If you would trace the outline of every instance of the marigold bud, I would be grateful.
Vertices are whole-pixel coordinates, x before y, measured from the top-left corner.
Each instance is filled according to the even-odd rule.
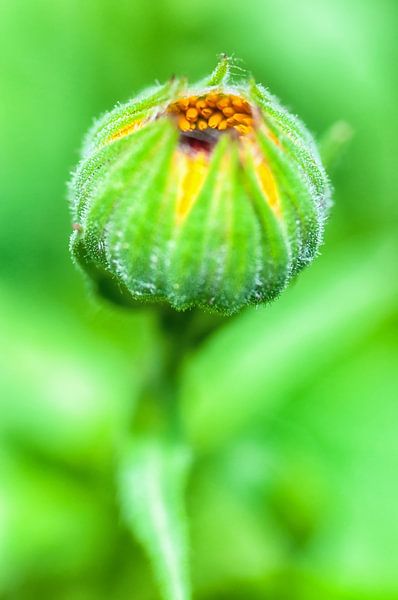
[[[211,76],[191,86],[185,79],[175,78],[106,113],[90,131],[83,150],[83,156],[70,186],[72,212],[75,223],[71,241],[72,256],[98,284],[112,278],[121,292],[135,300],[167,302],[177,310],[198,306],[230,315],[246,305],[268,301],[278,295],[292,277],[313,259],[321,242],[323,225],[330,203],[330,188],[313,139],[300,121],[281,107],[277,99],[248,76],[236,77],[230,59],[223,57]]]

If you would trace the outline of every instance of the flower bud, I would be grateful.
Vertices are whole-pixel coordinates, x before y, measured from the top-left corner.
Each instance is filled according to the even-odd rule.
[[[174,78],[164,85],[153,88],[106,114],[94,125],[85,142],[83,156],[70,186],[71,204],[75,225],[71,240],[71,250],[77,262],[103,290],[111,281],[121,294],[136,301],[166,302],[178,310],[196,307],[231,314],[247,305],[269,301],[279,294],[291,278],[313,259],[321,242],[323,226],[330,202],[330,188],[313,139],[300,121],[281,107],[277,99],[247,75],[236,75],[230,59],[223,57],[211,77],[191,85],[183,78]]]

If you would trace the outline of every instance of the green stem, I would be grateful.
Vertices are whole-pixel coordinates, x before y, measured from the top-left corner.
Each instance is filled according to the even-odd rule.
[[[136,538],[140,541],[149,556],[161,590],[163,600],[191,600],[191,595],[188,568],[188,545],[184,504],[185,488],[191,462],[191,453],[185,441],[179,418],[178,399],[180,370],[186,357],[219,324],[220,319],[204,317],[194,311],[180,314],[165,310],[159,317],[158,345],[160,349],[160,361],[156,360],[154,370],[143,388],[138,409],[120,456],[119,475],[119,489],[121,509],[127,524]]]
[[[152,431],[175,433],[182,437],[181,427],[179,421],[179,411],[178,402],[180,373],[186,360],[223,321],[224,317],[203,314],[195,310],[179,313],[169,309],[165,309],[159,313],[158,324],[158,353],[153,371],[143,386],[141,396],[132,427],[135,432]]]

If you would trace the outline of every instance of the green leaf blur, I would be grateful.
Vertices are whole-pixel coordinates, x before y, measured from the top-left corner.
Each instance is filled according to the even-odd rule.
[[[269,87],[292,112],[299,115],[318,140],[337,120],[349,123],[354,136],[331,172],[335,200],[320,257],[274,304],[223,320],[220,328],[185,356],[178,385],[178,426],[191,447],[192,467],[185,496],[194,600],[392,600],[398,597],[398,468],[397,219],[396,118],[398,6],[394,0],[274,0],[220,1],[68,0],[3,0],[0,4],[0,120],[1,258],[0,313],[2,352],[0,371],[0,597],[11,600],[56,599],[65,600],[160,600],[142,543],[157,553],[143,504],[133,515],[127,507],[137,491],[121,484],[114,465],[135,415],[143,381],[156,378],[167,349],[159,338],[157,316],[148,308],[132,311],[100,303],[89,295],[82,278],[69,259],[68,240],[71,229],[65,182],[77,161],[82,138],[95,117],[154,82],[163,81],[175,72],[195,80],[211,70],[220,51],[242,57],[258,81]],[[179,488],[186,472],[178,464],[163,491],[171,520],[181,499],[174,499],[173,476]],[[132,449],[132,479],[142,465]],[[118,505],[122,494],[125,509],[124,520]],[[180,523],[173,523],[178,540]],[[159,578],[166,578],[159,561]]]

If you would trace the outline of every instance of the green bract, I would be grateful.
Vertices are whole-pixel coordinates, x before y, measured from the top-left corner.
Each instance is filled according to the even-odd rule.
[[[85,142],[82,159],[69,186],[74,224],[71,242],[72,255],[103,292],[134,301],[166,302],[177,310],[198,307],[231,315],[246,305],[269,301],[280,293],[292,277],[313,259],[321,242],[323,226],[330,203],[330,188],[313,139],[300,121],[281,107],[277,99],[248,76],[236,76],[230,60],[224,57],[211,76],[192,86],[184,79],[173,79],[164,85],[153,88],[106,114],[94,125]]]

